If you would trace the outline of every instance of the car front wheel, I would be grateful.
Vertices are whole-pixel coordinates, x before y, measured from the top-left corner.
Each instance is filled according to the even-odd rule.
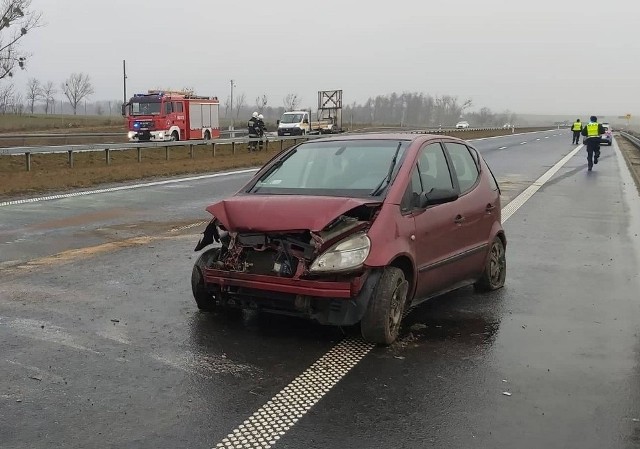
[[[204,281],[203,273],[205,267],[210,267],[215,260],[217,260],[220,249],[218,248],[212,248],[201,254],[193,266],[191,280],[192,292],[197,305],[200,310],[207,311],[214,311],[216,308],[216,302],[214,297],[206,288]]]
[[[364,316],[361,321],[361,333],[365,340],[377,344],[388,345],[394,342],[398,336],[408,293],[408,283],[405,278],[403,271],[395,267],[386,267],[376,285]]]
[[[491,291],[496,290],[504,286],[506,275],[506,254],[504,245],[500,237],[496,236],[491,245],[484,269],[481,277],[474,285],[477,291]]]

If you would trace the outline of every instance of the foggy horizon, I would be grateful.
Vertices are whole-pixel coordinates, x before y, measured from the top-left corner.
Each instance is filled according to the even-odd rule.
[[[201,0],[191,0],[185,20],[180,20],[180,12],[167,0],[140,0],[133,6],[125,0],[98,3],[75,0],[55,1],[33,0],[31,8],[42,12],[44,26],[29,33],[20,45],[31,54],[25,71],[16,71],[14,78],[2,80],[1,84],[13,82],[19,92],[25,92],[28,78],[54,82],[57,88],[73,71],[89,74],[96,92],[87,101],[123,99],[122,60],[127,60],[127,96],[154,88],[177,89],[192,87],[198,94],[217,96],[222,104],[230,94],[230,80],[235,79],[234,97],[245,93],[248,106],[265,93],[269,98],[268,106],[280,107],[286,94],[295,93],[302,99],[300,106],[316,108],[318,90],[343,89],[344,104],[363,103],[370,97],[392,93],[417,92],[433,96],[449,95],[474,102],[471,111],[487,107],[498,113],[508,109],[519,114],[587,116],[593,114],[613,117],[630,113],[635,115],[635,100],[640,93],[640,63],[628,55],[636,55],[640,45],[633,35],[639,3],[615,0],[600,11],[583,5],[578,13],[574,4],[543,0],[535,5],[509,5],[497,0],[479,3],[468,0],[435,5],[394,2],[371,1],[364,8],[361,3],[327,0],[322,9],[289,16],[283,6],[252,2],[230,5]],[[594,30],[592,43],[586,31]]]

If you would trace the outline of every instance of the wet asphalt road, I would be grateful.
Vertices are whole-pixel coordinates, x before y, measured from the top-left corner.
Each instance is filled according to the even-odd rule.
[[[203,226],[179,229],[206,219],[204,205],[239,188],[248,174],[0,208],[0,315],[0,448],[96,447],[212,447],[341,339],[356,334],[354,330],[326,328],[290,318],[246,316],[240,320],[198,313],[190,295],[189,274],[196,255],[191,251]],[[505,223],[509,243],[507,287],[490,295],[476,296],[467,288],[416,308],[407,318],[400,341],[390,348],[375,348],[278,442],[275,447],[480,447],[528,447],[625,448],[640,447],[640,307],[640,216],[640,201],[616,147],[604,147],[601,162],[588,174],[583,149]],[[517,195],[573,148],[567,131],[475,141],[504,188],[505,202]],[[26,268],[15,265],[35,258],[37,262]]]

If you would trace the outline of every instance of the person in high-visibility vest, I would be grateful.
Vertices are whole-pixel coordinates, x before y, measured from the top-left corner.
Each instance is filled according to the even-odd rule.
[[[582,128],[581,134],[586,137],[585,141],[587,149],[588,171],[592,171],[593,165],[598,163],[598,160],[600,156],[600,151],[601,135],[605,133],[603,125],[597,122],[597,116],[590,116],[590,122]]]
[[[573,137],[572,144],[579,144],[580,135],[582,130],[582,124],[580,120],[581,119],[576,119],[576,121],[572,126]]]

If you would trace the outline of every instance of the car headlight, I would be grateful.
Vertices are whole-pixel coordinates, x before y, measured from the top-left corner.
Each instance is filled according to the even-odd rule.
[[[333,272],[349,270],[360,267],[369,255],[371,245],[370,240],[366,234],[361,233],[350,237],[334,245],[318,257],[312,264],[310,268],[310,272]]]

